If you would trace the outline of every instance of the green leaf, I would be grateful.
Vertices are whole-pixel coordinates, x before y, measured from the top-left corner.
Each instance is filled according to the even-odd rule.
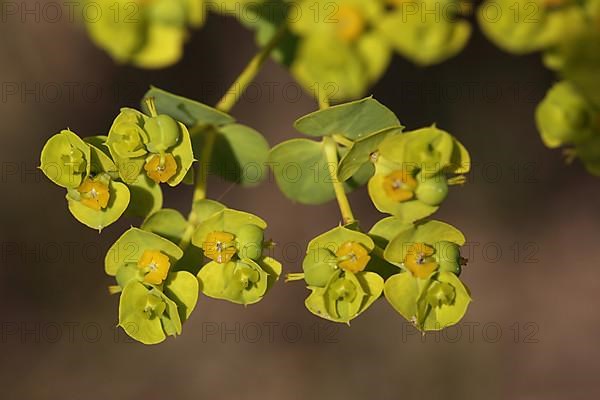
[[[146,134],[143,130],[143,126],[148,117],[142,113],[134,109],[128,108],[122,108],[119,114],[115,119],[109,131],[106,143],[110,153],[119,170],[119,175],[124,182],[129,183],[135,182],[142,171],[145,163],[145,158],[146,152],[145,147],[137,149],[131,153],[129,148],[122,150],[123,144],[123,135],[127,136],[127,140],[131,140],[134,137],[141,142],[147,141]]]
[[[152,86],[149,91],[144,96],[144,98],[154,98],[156,107],[159,113],[168,115],[189,127],[197,125],[207,125],[220,126],[236,122],[233,117],[216,109],[190,99],[170,93],[164,90]],[[147,112],[145,104],[142,104],[143,109]]]
[[[127,210],[127,213],[136,216],[145,217],[160,209],[163,204],[163,195],[159,184],[156,183],[149,178],[145,174],[141,174],[134,182],[128,184],[131,195],[131,201]]]
[[[403,127],[397,128],[388,128],[357,140],[353,144],[350,149],[340,161],[338,172],[338,177],[340,181],[345,181],[349,179],[365,164],[371,162],[371,154],[377,150],[381,142],[387,137],[391,135],[401,134]]]
[[[347,242],[356,242],[362,244],[369,252],[373,250],[374,244],[371,238],[366,234],[340,226],[318,236],[310,241],[308,245],[307,252],[311,250],[320,248],[327,249],[333,253],[335,253],[341,245]]]
[[[89,227],[100,231],[104,228],[117,221],[128,207],[130,200],[130,194],[129,190],[125,184],[118,182],[111,181],[109,184],[109,191],[110,195],[107,208],[99,210],[95,210],[84,205],[67,194],[68,208],[72,215],[80,222]]]
[[[141,256],[145,250],[157,250],[169,256],[171,264],[172,265],[183,256],[183,252],[178,246],[167,240],[153,233],[132,227],[123,234],[111,247],[108,251],[105,257],[105,271],[109,276],[114,276],[122,265],[129,263],[137,263]]]
[[[441,241],[445,241],[455,243],[460,246],[464,245],[466,240],[463,234],[456,228],[443,222],[434,220],[418,224],[409,229],[403,230],[389,242],[389,244],[385,250],[384,255],[386,259],[392,262],[402,262],[405,258],[409,245],[415,243],[424,243],[436,248],[435,244]]]
[[[197,225],[203,223],[211,217],[220,212],[226,209],[226,206],[216,201],[208,199],[203,199],[194,202],[192,206],[192,210],[195,216],[195,222]]]
[[[384,294],[388,301],[396,311],[409,321],[416,321],[417,315],[417,303],[420,293],[418,279],[414,277],[410,273],[404,272],[392,276],[385,281]]]
[[[308,298],[304,301],[308,310],[314,314],[328,320],[343,323],[349,323],[349,321],[358,316],[361,311],[363,304],[372,304],[366,298],[367,294],[361,283],[355,274],[349,273],[343,274],[339,271],[332,275],[327,285],[323,288],[310,288],[312,291]],[[351,299],[342,298],[338,298],[337,291],[337,284],[342,281],[347,281],[353,289],[354,293]]]
[[[171,272],[165,282],[164,289],[165,295],[166,295],[177,304],[179,314],[181,321],[187,320],[197,304],[199,289],[199,284],[197,278],[189,272],[183,271],[172,273]]]
[[[148,318],[144,310],[150,291],[142,284],[132,280],[124,289],[121,295],[119,305],[119,324],[129,336],[144,344],[156,344],[164,341],[166,337],[159,317]]]
[[[306,139],[292,139],[276,146],[271,150],[269,161],[274,173],[277,184],[285,196],[294,201],[304,204],[320,204],[332,200],[335,196],[329,171],[330,167],[324,152],[324,148],[322,143]]]
[[[41,153],[41,163],[40,168],[49,179],[59,186],[69,189],[77,188],[85,177],[89,175],[91,159],[91,151],[89,146],[74,133],[69,130],[64,130],[49,139],[44,146]]]
[[[112,179],[118,179],[118,169],[113,161],[107,153],[108,149],[103,145],[104,148],[106,148],[106,152],[101,148],[94,145],[88,141],[88,138],[85,138],[85,142],[89,144],[91,160],[90,165],[90,174],[97,174],[103,172],[109,174]]]
[[[172,209],[161,209],[149,215],[141,226],[141,229],[158,235],[174,243],[179,243],[187,227],[187,220],[183,217],[179,211]]]
[[[401,232],[405,230],[413,228],[413,224],[404,222],[400,219],[396,217],[386,217],[377,222],[371,229],[368,234],[373,238],[375,238],[375,242],[382,247],[385,248],[390,240],[391,240]]]
[[[364,99],[334,106],[314,112],[298,119],[294,125],[297,130],[307,135],[314,136],[326,136],[336,134],[340,134],[351,140],[356,140],[370,135],[376,132],[389,128],[402,128],[402,125],[393,112],[373,98],[369,97]]]
[[[210,166],[212,171],[229,181],[239,183],[244,186],[255,186],[267,177],[267,171],[266,164],[269,154],[269,145],[263,136],[255,130],[249,127],[238,124],[231,124],[219,128],[214,147],[211,165]]]
[[[182,321],[180,318],[180,312],[177,303],[169,298],[163,293],[157,290],[158,293],[165,303],[166,305],[165,311],[160,317],[163,328],[167,336],[176,336],[181,334],[182,330]]]
[[[357,278],[365,292],[365,297],[358,312],[357,316],[363,312],[375,302],[381,295],[383,291],[384,287],[384,282],[383,278],[376,273],[372,272],[364,271],[356,274]]]

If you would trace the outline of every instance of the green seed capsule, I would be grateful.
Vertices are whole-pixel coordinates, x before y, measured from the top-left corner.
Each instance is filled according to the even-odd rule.
[[[304,278],[308,286],[321,287],[325,287],[332,275],[337,269],[336,265],[337,261],[335,255],[329,250],[322,248],[315,248],[308,252],[303,261]]]
[[[236,233],[236,239],[238,250],[238,254],[241,259],[248,258],[255,260],[259,259],[262,255],[263,249],[264,231],[258,226],[251,224],[241,226]]]
[[[180,128],[176,120],[167,115],[163,114],[150,118],[145,124],[144,129],[148,135],[149,141],[147,145],[148,150],[153,153],[162,153],[174,146],[178,143],[180,136]]]
[[[417,176],[418,185],[415,191],[417,199],[426,204],[432,206],[437,206],[447,197],[448,191],[448,186],[446,177],[440,174],[428,178],[424,178],[420,175]]]
[[[439,266],[439,271],[444,271],[451,272],[457,275],[459,275],[461,271],[461,262],[460,247],[456,244],[451,242],[445,241],[439,241],[435,246],[435,252],[434,257]]]

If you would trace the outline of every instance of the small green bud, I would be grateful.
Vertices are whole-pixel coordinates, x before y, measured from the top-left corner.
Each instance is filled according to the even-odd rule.
[[[145,301],[144,312],[147,318],[148,319],[152,319],[156,318],[161,317],[164,312],[166,308],[165,302],[159,297],[151,293],[149,293],[146,297]]]
[[[181,132],[179,125],[174,119],[167,115],[163,114],[150,118],[145,124],[144,129],[148,135],[149,141],[147,145],[148,150],[153,153],[162,153],[177,144],[180,138]]]
[[[567,81],[563,81],[556,84],[549,90],[546,96],[538,106],[536,112],[536,121],[542,137],[542,139],[547,146],[553,148],[569,143],[577,143],[586,140],[592,136],[596,128],[594,124],[597,124],[599,113],[581,93],[576,87]]]
[[[443,200],[447,197],[448,191],[448,186],[446,177],[440,174],[430,177],[422,177],[420,173],[417,177],[418,186],[415,191],[417,199],[426,204],[432,206],[436,206],[442,203]]]
[[[249,288],[252,284],[254,284],[259,281],[260,275],[258,271],[243,263],[243,262],[239,262],[233,275],[234,279],[238,281],[242,286],[245,289]]]
[[[337,269],[337,260],[334,254],[329,250],[322,248],[314,248],[316,249],[309,250],[303,261],[304,278],[308,286],[325,287],[332,275]]]
[[[237,243],[239,257],[242,259],[245,258],[249,258],[255,260],[259,259],[262,256],[263,250],[264,230],[253,224],[248,224],[240,227],[237,232],[235,239]]]

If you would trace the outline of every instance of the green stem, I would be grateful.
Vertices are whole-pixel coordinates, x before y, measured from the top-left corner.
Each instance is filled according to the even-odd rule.
[[[336,142],[337,143],[345,147],[351,147],[354,143],[355,142],[347,138],[342,135],[338,134],[333,134],[332,137]]]
[[[328,169],[331,176],[331,180],[338,203],[338,205],[344,222],[346,225],[355,221],[351,207],[344,189],[343,183],[338,180],[338,162],[337,145],[333,138],[329,137],[323,137],[324,150],[328,164]]]
[[[286,24],[282,24],[266,46],[261,49],[251,60],[215,107],[222,112],[229,113],[240,98],[243,93],[254,79],[272,52],[284,36],[287,26]],[[203,144],[197,168],[197,175],[193,197],[193,203],[199,200],[205,199],[207,194],[207,184],[209,172],[209,166],[211,161],[213,149],[217,134],[216,130],[212,128],[203,129],[199,126],[194,128],[194,132],[201,131],[204,136]],[[188,247],[194,232],[196,223],[196,216],[192,209],[188,218],[188,226],[178,246],[184,250]]]
[[[216,108],[224,112],[228,113],[237,102],[242,94],[248,86],[254,79],[260,70],[265,61],[268,59],[271,53],[279,43],[285,34],[287,26],[286,24],[282,24],[266,46],[262,48],[260,52],[255,55],[230,88],[216,105]]]

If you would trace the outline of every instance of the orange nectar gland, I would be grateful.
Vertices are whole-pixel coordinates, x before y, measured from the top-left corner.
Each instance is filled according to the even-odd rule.
[[[151,157],[146,163],[144,167],[147,174],[154,182],[159,183],[165,183],[172,177],[176,174],[177,169],[177,165],[174,157],[170,154],[156,154]]]
[[[110,196],[108,186],[101,182],[86,178],[77,190],[81,194],[80,203],[94,210],[99,211],[107,207]]]
[[[208,234],[205,241],[202,244],[202,248],[206,257],[211,259],[220,264],[224,264],[231,260],[236,251],[233,241],[235,237],[233,234],[219,231],[215,231]]]
[[[438,268],[438,264],[432,256],[434,252],[433,248],[422,243],[416,243],[409,247],[404,260],[404,265],[415,277],[423,279],[427,278]]]
[[[391,173],[384,178],[383,184],[383,188],[387,196],[391,199],[397,202],[401,202],[409,200],[414,197],[414,192],[418,184],[416,180],[408,171],[399,170]]]
[[[362,271],[365,269],[371,257],[369,256],[368,251],[364,246],[356,242],[345,242],[337,249],[336,255],[338,258],[338,266],[343,269],[350,272],[355,273]]]
[[[337,36],[344,41],[351,42],[357,39],[363,31],[365,26],[365,20],[359,11],[354,7],[346,5],[341,5],[336,13],[332,17],[333,20],[337,22],[336,31]]]
[[[140,270],[145,273],[144,282],[146,283],[158,285],[162,283],[166,278],[170,268],[170,262],[168,256],[156,250],[145,250],[139,260],[137,265]]]

